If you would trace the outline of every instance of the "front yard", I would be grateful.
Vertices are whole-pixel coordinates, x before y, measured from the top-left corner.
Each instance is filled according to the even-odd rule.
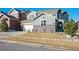
[[[64,33],[51,33],[53,34],[49,33],[26,33],[21,35],[15,36],[10,36],[2,37],[3,39],[8,40],[16,41],[21,42],[27,42],[40,44],[53,46],[58,47],[65,47],[66,49],[79,50],[79,40],[77,39],[73,40],[69,39],[64,39],[65,35]]]

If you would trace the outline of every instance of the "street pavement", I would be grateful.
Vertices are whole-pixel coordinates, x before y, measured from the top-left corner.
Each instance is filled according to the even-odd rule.
[[[64,51],[68,50],[61,47],[54,47],[41,45],[37,44],[29,43],[22,44],[24,43],[17,43],[4,41],[0,41],[0,51]]]

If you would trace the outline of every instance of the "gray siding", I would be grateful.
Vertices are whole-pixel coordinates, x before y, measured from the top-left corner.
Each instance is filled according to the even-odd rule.
[[[56,27],[55,29],[56,22],[55,24],[56,21],[55,18],[52,17],[46,14],[41,16],[40,17],[33,21],[34,28],[33,31],[36,32],[55,32]],[[42,20],[46,20],[46,26],[42,26],[41,23]]]
[[[48,15],[44,15],[40,16],[40,17],[33,21],[33,25],[41,25],[41,20],[46,20],[46,25],[51,25],[55,24],[55,18],[52,17]]]
[[[29,19],[33,20],[36,16],[36,12],[34,11],[31,12],[27,15],[26,16],[27,19]],[[26,14],[27,14],[27,13],[26,12]]]
[[[45,26],[35,25],[33,31],[34,32],[47,32],[51,33],[55,32],[55,26],[53,25],[49,25]]]

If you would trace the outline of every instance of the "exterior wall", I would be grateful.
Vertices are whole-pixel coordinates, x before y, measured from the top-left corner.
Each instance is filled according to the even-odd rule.
[[[34,11],[31,12],[27,15],[26,16],[27,19],[29,19],[33,20],[36,16],[36,12]]]
[[[51,14],[47,14],[50,16],[54,18],[57,18],[57,13],[53,13]]]
[[[5,15],[3,15],[0,19],[3,20],[5,20],[7,24],[9,29],[17,30],[15,29],[17,28],[19,24],[17,23],[19,23],[17,19],[10,18]]]
[[[64,24],[65,20],[61,19],[57,19],[56,26],[56,32],[63,32],[64,26]]]
[[[33,31],[36,32],[55,32],[55,28],[56,30],[55,25],[56,25],[55,20],[56,22],[55,18],[54,18],[50,16],[45,14],[45,15],[40,16],[40,17],[35,20],[34,20],[33,24],[34,26]],[[41,23],[42,20],[46,20],[46,26],[42,26]]]
[[[41,25],[41,20],[46,20],[46,25],[56,24],[55,23],[55,18],[52,17],[46,14],[44,15],[43,15],[33,21],[33,25]]]
[[[18,19],[19,21],[20,17],[20,13],[14,9],[11,13],[7,14],[10,15]]]
[[[10,20],[10,25],[9,29],[14,30],[19,30],[20,28],[20,22],[17,20]]]
[[[23,30],[24,31],[26,31],[29,32],[27,31],[32,32],[33,28],[33,24],[31,23],[22,23],[21,26]]]
[[[62,9],[61,11],[57,13],[57,19],[62,19],[66,21],[67,21],[69,17],[68,13],[63,11],[62,13]]]
[[[33,33],[34,32],[46,32],[51,33],[55,32],[55,25],[50,25],[44,26],[38,25],[34,25]]]
[[[23,21],[24,20],[26,19],[26,14],[23,12],[21,12],[20,17]]]
[[[0,18],[0,20],[6,20],[6,23],[7,23],[8,27],[10,27],[10,18],[7,17],[6,15],[4,15]],[[7,20],[6,19],[7,19]]]

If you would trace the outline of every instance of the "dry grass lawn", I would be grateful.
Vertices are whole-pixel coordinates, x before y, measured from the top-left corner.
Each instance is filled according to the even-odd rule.
[[[30,33],[22,35],[22,36],[33,37],[44,38],[48,38],[53,39],[51,38],[59,39],[63,39],[65,35],[64,33],[38,33],[40,32],[37,33],[33,32],[35,33]]]
[[[13,36],[5,37],[6,40],[11,40],[21,42],[27,42],[40,44],[53,46],[58,47],[64,47],[69,49],[78,50],[79,50],[79,40],[73,40],[63,39],[65,35],[64,33],[52,33],[54,34],[48,33],[26,33],[28,34],[24,34],[19,36]]]

